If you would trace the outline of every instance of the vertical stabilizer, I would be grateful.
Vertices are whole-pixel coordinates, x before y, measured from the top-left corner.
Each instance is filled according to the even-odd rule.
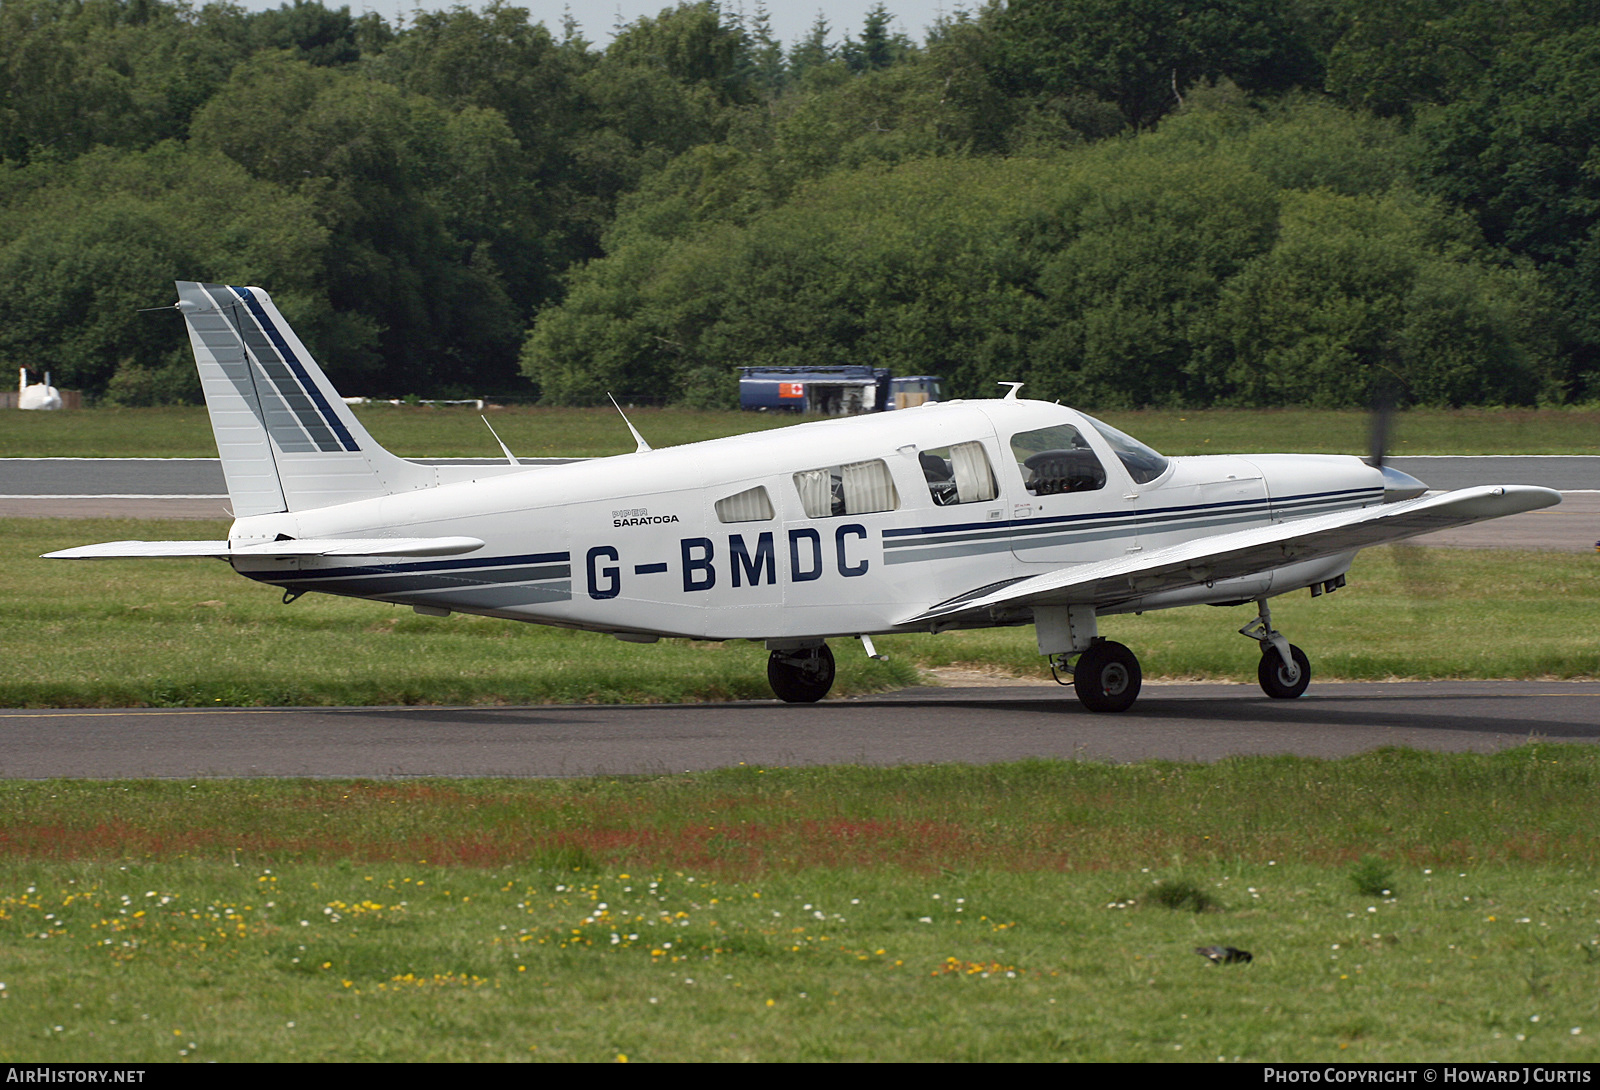
[[[431,468],[398,458],[377,445],[348,408],[262,289],[179,281],[179,309],[185,317],[235,517],[310,509],[433,486],[437,481]]]

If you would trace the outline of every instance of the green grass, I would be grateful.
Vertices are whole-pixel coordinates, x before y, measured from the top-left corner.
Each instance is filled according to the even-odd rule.
[[[278,590],[243,579],[220,562],[198,560],[42,561],[38,554],[91,541],[222,536],[224,524],[109,520],[0,520],[0,654],[8,665],[0,684],[0,706],[148,706],[676,702],[770,697],[761,644],[668,640],[642,647],[603,636],[475,617],[424,618],[403,607],[311,594],[285,607]],[[1314,600],[1302,593],[1273,600],[1274,623],[1310,654],[1314,679],[1600,677],[1600,567],[1592,555],[1382,548],[1362,552],[1346,589]],[[1234,633],[1255,614],[1247,607],[1197,607],[1102,619],[1102,632],[1135,648],[1148,677],[1255,680],[1258,645]],[[850,640],[834,641],[839,670],[836,696],[917,684],[920,669],[956,664],[1037,677],[1049,676],[1030,627],[879,638],[887,663],[868,660]]]
[[[1107,421],[1168,454],[1291,452],[1366,453],[1369,419],[1365,412],[1296,410],[1113,411],[1100,414]],[[0,457],[215,457],[215,446],[203,407],[144,409],[96,409],[70,413],[0,413]],[[1396,454],[1600,454],[1600,409],[1415,410],[1397,414],[1391,447]],[[633,441],[613,409],[507,408],[486,413],[507,445],[519,456],[597,456],[632,452]],[[411,457],[499,457],[500,451],[474,409],[368,406],[356,411],[376,439],[396,453]],[[771,414],[640,408],[629,410],[629,416],[653,446],[662,447],[792,424],[796,418]]]
[[[1595,747],[1535,746],[1489,756],[1388,750],[1338,761],[1247,757],[1206,766],[1038,761],[987,767],[736,769],[690,775],[545,781],[0,781],[0,1061],[479,1060],[1063,1060],[1595,1062],[1600,1054],[1594,975],[1600,956],[1600,841],[1591,818],[1600,765]],[[1251,964],[1212,966],[1193,950],[1214,943],[1252,951]],[[1356,889],[1380,865],[1394,882],[1386,896]],[[1164,908],[1163,889],[1188,893]]]

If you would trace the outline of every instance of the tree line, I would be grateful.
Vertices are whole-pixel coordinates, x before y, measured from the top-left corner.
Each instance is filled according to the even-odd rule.
[[[950,14],[913,41],[879,2],[846,34],[819,20],[799,42],[777,42],[766,14],[688,2],[623,26],[599,49],[570,18],[554,34],[511,5],[416,14],[404,25],[300,0],[268,12],[157,0],[0,0],[0,358],[114,403],[144,404],[198,399],[184,339],[165,305],[176,277],[266,286],[343,390],[378,395],[500,395],[576,404],[618,397],[706,405],[729,404],[738,365],[865,363],[945,376],[952,394],[985,397],[1001,379],[1087,406],[1366,404],[1378,389],[1415,404],[1559,404],[1600,396],[1600,0],[1014,0]]]

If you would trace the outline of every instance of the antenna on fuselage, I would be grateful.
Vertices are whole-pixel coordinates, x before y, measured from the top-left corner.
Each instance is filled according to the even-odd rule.
[[[608,393],[608,396],[619,413],[632,436],[636,441],[636,453],[648,452],[652,450],[650,446],[628,419],[613,395]]]
[[[1025,383],[1021,382],[998,382],[997,385],[1010,387],[1008,393],[1004,396],[1004,400],[1018,400],[1018,393]]]
[[[511,465],[521,465],[506,445],[500,438],[495,430],[487,420],[486,416],[480,415],[480,417],[488,428]]]

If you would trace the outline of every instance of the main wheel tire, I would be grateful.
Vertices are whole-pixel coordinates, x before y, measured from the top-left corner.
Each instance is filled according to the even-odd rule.
[[[1290,644],[1291,657],[1298,671],[1298,677],[1291,681],[1281,657],[1272,643],[1263,643],[1258,672],[1259,684],[1267,696],[1278,699],[1294,699],[1302,695],[1308,687],[1311,677],[1308,658],[1300,648]]]
[[[819,701],[829,692],[835,678],[835,660],[829,647],[825,644],[816,648],[793,652],[774,651],[769,655],[768,673],[769,683],[775,695],[784,702],[797,703],[810,703]]]
[[[1079,658],[1074,668],[1073,681],[1078,698],[1085,708],[1094,712],[1121,712],[1131,707],[1139,694],[1142,680],[1142,672],[1136,657],[1127,646],[1113,641],[1097,640]]]

